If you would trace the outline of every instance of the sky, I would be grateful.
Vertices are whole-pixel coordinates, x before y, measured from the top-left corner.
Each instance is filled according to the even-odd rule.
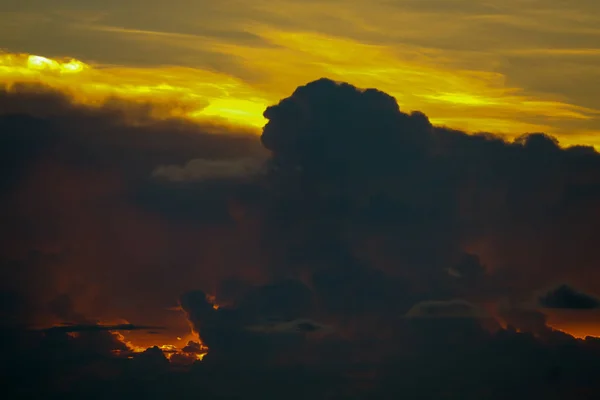
[[[599,68],[600,4],[591,1],[329,0],[222,1],[0,0],[0,335],[1,369],[13,398],[261,398],[308,398],[595,399],[600,391],[600,273],[596,239],[600,218],[600,131]]]
[[[51,57],[72,57],[103,69],[102,75],[87,79],[90,86],[97,81],[126,90],[139,85],[159,96],[164,95],[168,84],[179,96],[192,91],[191,107],[212,116],[222,116],[258,127],[263,125],[262,111],[265,106],[282,98],[299,85],[320,77],[343,80],[361,87],[375,87],[394,95],[404,109],[422,111],[431,116],[433,122],[468,131],[486,131],[511,135],[529,132],[544,132],[557,135],[563,144],[587,144],[598,146],[599,119],[598,80],[598,4],[592,0],[562,1],[471,1],[455,0],[399,1],[367,0],[305,2],[286,0],[264,1],[130,1],[13,1],[3,0],[0,9],[2,47],[8,51]]]

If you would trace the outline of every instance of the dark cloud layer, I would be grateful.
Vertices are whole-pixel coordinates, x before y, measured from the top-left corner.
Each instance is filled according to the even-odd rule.
[[[540,298],[540,302],[543,307],[561,309],[576,309],[583,310],[600,308],[600,301],[596,298],[577,291],[566,285],[561,285],[561,286],[551,291]]]
[[[72,333],[79,332],[106,331],[121,331],[144,330],[153,329],[155,330],[160,329],[164,329],[164,327],[136,325],[130,324],[104,325],[99,325],[95,324],[91,325],[81,325],[83,324],[73,325],[70,324],[62,326],[56,326],[49,328],[44,329],[41,331],[45,333],[60,332]]]
[[[590,147],[561,148],[553,138],[541,133],[525,134],[512,144],[487,133],[472,135],[432,125],[422,112],[403,113],[393,97],[374,89],[362,90],[322,78],[297,89],[291,96],[264,111],[268,121],[260,138],[224,127],[194,125],[181,121],[151,119],[144,105],[110,104],[92,110],[71,104],[67,98],[38,87],[4,91],[0,97],[0,159],[3,164],[0,197],[4,240],[0,249],[2,310],[9,363],[14,390],[27,394],[22,383],[29,379],[42,380],[32,397],[53,394],[107,398],[140,394],[152,398],[329,398],[589,398],[600,389],[594,377],[600,370],[600,346],[596,338],[576,339],[549,326],[547,309],[537,308],[539,291],[566,281],[595,297],[599,293],[594,234],[600,221],[600,156]],[[119,336],[103,329],[54,328],[40,333],[23,327],[70,322],[74,327],[96,327],[105,320],[135,321],[100,324],[119,330],[154,330],[157,325],[184,332],[188,323],[210,350],[202,362],[191,363],[204,349],[193,340],[169,362],[159,347],[135,355]],[[591,298],[564,287],[541,299],[546,308],[591,308]],[[58,365],[50,381],[41,376]],[[178,301],[184,313],[168,311]]]
[[[1,324],[28,330],[43,328],[66,322],[80,326],[101,324],[125,332],[128,339],[141,337],[143,346],[150,341],[146,328],[156,331],[156,344],[173,344],[178,336],[185,336],[190,330],[183,314],[166,309],[176,304],[180,294],[199,285],[207,290],[214,289],[221,273],[230,273],[247,254],[243,249],[220,258],[224,248],[232,247],[247,234],[236,234],[233,216],[237,198],[245,192],[233,174],[215,181],[180,183],[154,179],[152,172],[160,165],[184,166],[191,159],[217,160],[223,165],[241,159],[264,159],[266,154],[252,133],[232,131],[229,127],[209,125],[201,126],[178,120],[155,121],[146,114],[151,111],[146,105],[110,103],[93,110],[70,103],[68,98],[43,87],[23,86],[0,92],[0,158],[2,165],[0,180],[0,213],[2,240],[0,259]],[[113,338],[107,330],[93,335]],[[157,331],[154,327],[163,327],[169,328]],[[142,329],[128,329],[139,325]],[[64,331],[74,328],[59,327]]]

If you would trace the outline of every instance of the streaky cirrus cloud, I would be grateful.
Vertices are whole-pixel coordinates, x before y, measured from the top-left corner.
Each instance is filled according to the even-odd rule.
[[[82,57],[85,62],[62,57],[48,58],[37,55],[5,53],[1,58],[1,80],[9,83],[22,80],[41,81],[73,96],[80,102],[91,106],[111,97],[123,98],[139,104],[152,104],[152,115],[157,118],[182,117],[198,121],[226,121],[256,131],[266,122],[262,115],[264,108],[284,96],[296,86],[316,76],[328,76],[340,80],[349,80],[359,86],[376,86],[392,94],[402,102],[433,116],[434,123],[472,132],[486,131],[512,136],[519,131],[543,131],[559,136],[566,143],[597,145],[594,134],[597,130],[598,105],[593,102],[568,101],[565,97],[541,90],[529,92],[517,85],[507,84],[507,75],[486,69],[459,68],[451,63],[452,58],[435,49],[424,51],[418,46],[400,45],[400,49],[374,43],[364,43],[352,38],[333,37],[314,31],[277,30],[259,25],[257,34],[273,45],[259,47],[228,43],[214,44],[210,51],[219,55],[215,62],[221,66],[191,65],[171,62],[122,64],[113,62],[101,63],[94,57]],[[211,58],[205,54],[197,57],[205,61]],[[476,62],[483,62],[484,54],[476,57]],[[202,47],[210,42],[202,40]],[[572,88],[559,88],[566,92]]]

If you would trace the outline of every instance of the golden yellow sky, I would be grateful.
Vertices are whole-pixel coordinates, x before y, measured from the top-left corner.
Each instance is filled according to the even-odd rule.
[[[321,0],[224,0],[220,2],[204,0],[108,0],[101,2],[90,0],[7,0],[0,2],[0,47],[7,51],[0,59],[0,81],[40,81],[71,93],[81,102],[94,102],[114,96],[163,104],[156,112],[195,118],[222,118],[258,129],[263,125],[263,108],[290,94],[298,86],[324,76],[363,87],[376,87],[396,97],[402,110],[423,110],[435,123],[472,131],[487,131],[512,135],[542,131],[556,135],[563,144],[589,144],[600,148],[600,3],[594,0]],[[72,57],[82,62],[69,62]]]

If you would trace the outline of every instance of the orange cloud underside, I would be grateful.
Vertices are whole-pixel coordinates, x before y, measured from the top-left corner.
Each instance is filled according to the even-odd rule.
[[[202,351],[198,353],[186,353],[182,351],[189,341],[199,342],[197,335],[191,333],[185,337],[177,337],[175,341],[166,340],[160,336],[156,337],[149,337],[153,335],[136,334],[132,332],[128,333],[116,332],[112,332],[117,338],[119,340],[126,344],[129,349],[134,353],[143,353],[146,349],[157,346],[162,351],[167,359],[171,359],[176,354],[186,355],[192,361],[197,360],[201,361],[208,352],[208,348],[204,346],[201,347]],[[120,355],[118,351],[116,354]]]

